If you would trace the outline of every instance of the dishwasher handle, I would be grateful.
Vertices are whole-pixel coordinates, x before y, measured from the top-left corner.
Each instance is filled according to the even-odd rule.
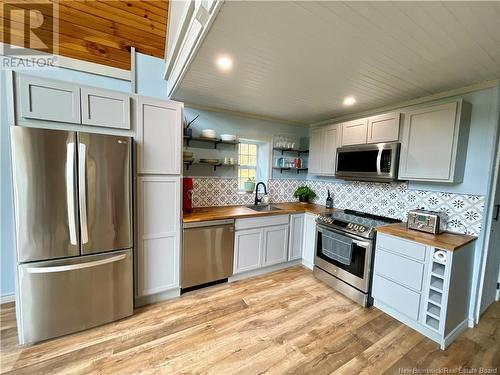
[[[215,220],[205,221],[186,223],[183,224],[183,229],[189,229],[207,227],[217,226],[228,225],[234,225],[234,219],[228,219],[224,220]]]

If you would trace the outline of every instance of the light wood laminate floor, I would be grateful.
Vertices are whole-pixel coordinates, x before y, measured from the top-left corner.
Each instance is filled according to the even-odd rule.
[[[134,316],[114,323],[32,346],[20,347],[17,343],[14,304],[3,305],[1,311],[1,373],[98,373],[102,374],[165,373],[255,374],[270,373],[353,374],[357,373],[376,374],[382,373],[397,374],[400,368],[475,367],[496,367],[500,365],[500,303],[491,306],[482,319],[478,327],[466,331],[444,352],[439,349],[438,345],[375,308],[364,309],[315,279],[309,270],[298,266],[258,277],[197,291],[169,301],[137,309]]]

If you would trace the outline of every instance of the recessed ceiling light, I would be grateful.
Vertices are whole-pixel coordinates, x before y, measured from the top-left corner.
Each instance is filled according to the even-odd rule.
[[[216,62],[219,69],[223,71],[230,71],[233,65],[233,61],[231,57],[224,55],[225,56],[220,56],[218,57]]]
[[[349,96],[344,99],[343,104],[346,106],[350,106],[356,103],[356,99],[352,96]]]

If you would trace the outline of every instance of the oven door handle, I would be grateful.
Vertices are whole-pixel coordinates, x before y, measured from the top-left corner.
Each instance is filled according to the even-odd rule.
[[[364,242],[356,240],[352,240],[352,244],[353,243],[359,246],[364,248],[368,248],[370,245],[370,243],[366,242]]]

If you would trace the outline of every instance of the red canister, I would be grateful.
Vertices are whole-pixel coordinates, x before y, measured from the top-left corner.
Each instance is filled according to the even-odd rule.
[[[184,177],[186,178],[183,178],[183,210],[184,212],[188,212],[192,210],[192,203],[193,183],[193,179],[188,177]]]

